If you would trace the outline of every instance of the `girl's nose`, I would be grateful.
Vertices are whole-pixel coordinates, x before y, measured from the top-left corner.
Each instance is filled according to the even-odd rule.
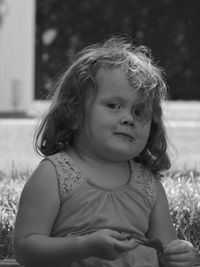
[[[121,124],[125,126],[129,126],[134,127],[134,125],[135,125],[133,116],[130,114],[126,114],[126,116],[122,117],[121,120]]]
[[[122,124],[126,126],[129,126],[134,127],[134,122],[129,120],[123,120]]]

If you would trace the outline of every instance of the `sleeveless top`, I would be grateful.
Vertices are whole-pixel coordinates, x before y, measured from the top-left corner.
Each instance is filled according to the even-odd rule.
[[[156,197],[156,192],[155,179],[152,173],[144,166],[132,160],[129,161],[131,173],[129,181],[126,185],[109,189],[100,187],[83,175],[67,152],[59,152],[46,158],[46,160],[50,160],[56,169],[59,187],[60,201],[60,209],[54,224],[52,231],[51,236],[56,237],[76,236],[88,234],[101,229],[110,229],[132,234],[139,240],[146,240],[146,233],[148,232],[149,220]],[[112,261],[103,260],[95,257],[91,257],[71,264],[61,265],[64,267],[159,267],[156,250],[140,245],[135,249],[127,253],[127,255]]]

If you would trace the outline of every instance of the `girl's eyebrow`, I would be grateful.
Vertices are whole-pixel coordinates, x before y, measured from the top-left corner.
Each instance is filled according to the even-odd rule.
[[[122,103],[126,103],[130,101],[130,97],[128,98],[129,97],[125,98],[120,96],[106,96],[101,100],[106,101],[114,101]],[[137,98],[134,100],[130,102],[134,105],[136,105],[140,103],[140,102],[138,98]]]
[[[109,97],[105,97],[104,100],[108,100],[122,102],[126,102],[126,99],[122,98],[124,97],[114,96],[107,96]]]

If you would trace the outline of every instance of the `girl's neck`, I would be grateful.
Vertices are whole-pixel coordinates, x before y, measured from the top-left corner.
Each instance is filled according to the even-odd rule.
[[[94,156],[89,153],[81,153],[74,148],[71,148],[68,153],[72,158],[75,163],[81,172],[93,182],[101,187],[113,188],[116,187],[125,185],[129,181],[131,173],[130,166],[128,162],[129,161],[119,162],[113,162],[102,159]]]
[[[109,167],[109,166],[113,168],[113,166],[119,166],[119,167],[123,166],[127,164],[127,161],[117,161],[109,160],[105,158],[103,158],[97,155],[95,155],[88,150],[80,150],[75,147],[71,147],[69,151],[69,154],[73,157],[77,158],[82,161],[88,164],[90,164],[100,166]]]

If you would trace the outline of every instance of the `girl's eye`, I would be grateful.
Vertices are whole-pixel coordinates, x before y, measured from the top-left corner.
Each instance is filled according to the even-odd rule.
[[[142,105],[140,105],[136,106],[133,110],[133,112],[136,118],[141,121],[141,120],[143,121],[147,121],[147,122],[151,120],[151,115],[149,110],[145,109],[146,108]]]
[[[143,112],[141,108],[137,108],[134,110],[134,114],[139,117],[140,116],[142,116]]]
[[[119,110],[120,109],[120,105],[115,103],[110,103],[106,105],[109,106],[107,107],[113,110]]]

